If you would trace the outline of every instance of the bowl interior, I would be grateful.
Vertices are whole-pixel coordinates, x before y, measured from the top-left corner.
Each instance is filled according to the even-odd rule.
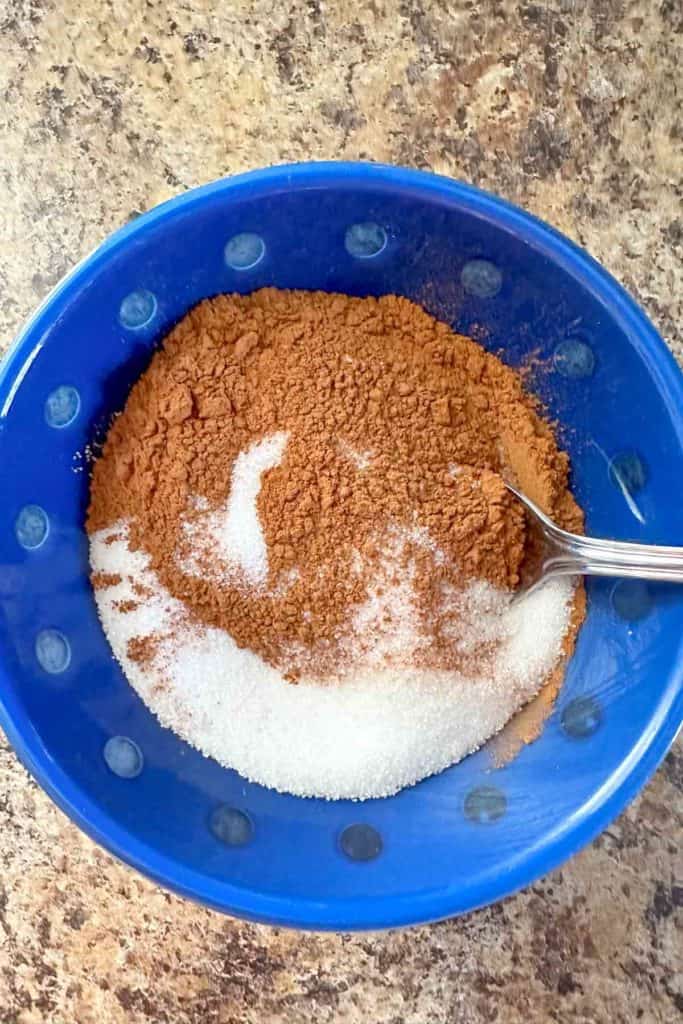
[[[88,486],[87,447],[121,405],[160,336],[196,301],[222,291],[247,292],[264,285],[333,290],[359,295],[395,292],[415,300],[515,365],[531,365],[532,384],[545,398],[573,460],[573,485],[592,533],[668,543],[683,543],[683,509],[676,497],[683,468],[679,376],[648,323],[612,281],[569,244],[537,222],[473,190],[409,172],[341,166],[277,170],[217,184],[161,207],[115,235],[39,310],[6,363],[0,386],[0,656],[3,723],[24,761],[64,808],[112,851],[166,884],[220,908],[264,920],[322,927],[365,927],[414,922],[466,910],[503,895],[554,865],[604,825],[652,771],[673,735],[680,708],[679,638],[683,630],[683,599],[673,587],[599,581],[589,585],[589,614],[557,705],[540,738],[504,769],[493,770],[488,750],[390,799],[360,803],[305,800],[265,790],[205,758],[159,726],[121,675],[99,625],[88,578],[84,517]],[[140,773],[127,779],[111,772],[102,751],[112,736],[132,738],[145,760]]]

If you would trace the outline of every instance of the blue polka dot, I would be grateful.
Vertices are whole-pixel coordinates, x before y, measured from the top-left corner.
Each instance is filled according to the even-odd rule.
[[[49,521],[47,515],[43,509],[36,505],[27,505],[22,508],[15,522],[15,535],[21,547],[28,550],[38,549],[46,540],[49,532]]]
[[[209,824],[210,829],[214,836],[227,846],[244,846],[250,841],[253,835],[253,826],[251,820],[244,812],[226,805],[221,805],[212,812]]]
[[[103,757],[110,771],[117,776],[124,779],[133,779],[141,774],[144,764],[144,757],[138,745],[130,738],[123,736],[114,736],[107,740],[103,749]]]
[[[360,259],[367,259],[375,257],[383,251],[387,244],[387,233],[382,226],[374,222],[363,222],[354,224],[348,227],[345,233],[345,248],[352,257]]]
[[[652,605],[652,597],[646,582],[639,580],[624,579],[616,583],[611,593],[611,602],[616,613],[626,621],[634,622],[643,618],[650,612]]]
[[[361,823],[348,826],[341,834],[339,841],[342,852],[351,860],[362,862],[373,860],[381,853],[383,846],[382,839],[378,831],[369,825]]]
[[[626,490],[631,495],[635,494],[643,488],[647,481],[647,470],[640,456],[635,451],[628,451],[615,456],[610,463],[609,470],[610,478],[615,485]]]
[[[561,724],[565,732],[570,738],[577,739],[587,738],[595,733],[602,720],[602,714],[598,702],[592,697],[580,697],[571,701],[563,710],[561,716]]]
[[[234,270],[248,270],[260,263],[264,257],[266,248],[263,240],[258,234],[247,232],[234,235],[226,244],[224,254],[226,264]]]
[[[567,338],[559,344],[555,350],[553,359],[556,370],[563,376],[570,379],[576,379],[587,378],[593,374],[595,367],[595,356],[590,346],[585,342],[577,338]]]
[[[504,793],[495,787],[491,786],[480,786],[470,791],[466,797],[464,807],[465,816],[471,821],[480,824],[492,823],[504,816],[507,808],[507,799]]]
[[[129,293],[122,301],[119,308],[119,321],[124,328],[135,330],[147,326],[155,316],[158,306],[155,295],[147,290],[141,289]]]
[[[80,396],[75,387],[68,385],[61,385],[49,394],[45,403],[45,418],[48,425],[54,428],[63,428],[71,424],[76,418],[80,410]]]
[[[465,291],[478,298],[491,298],[499,292],[502,286],[502,272],[490,261],[477,259],[469,261],[465,264],[461,273],[461,282]]]
[[[39,632],[35,641],[35,652],[38,662],[44,671],[50,674],[61,674],[68,668],[71,658],[71,652],[69,644],[65,636],[56,629],[46,629]]]

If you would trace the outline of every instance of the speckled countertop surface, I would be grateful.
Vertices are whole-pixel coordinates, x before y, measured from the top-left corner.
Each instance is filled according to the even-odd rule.
[[[67,268],[127,219],[186,188],[248,167],[307,158],[368,158],[432,169],[482,185],[525,205],[589,248],[642,303],[678,356],[683,355],[683,113],[680,71],[683,58],[683,9],[677,0],[557,0],[551,3],[449,0],[279,0],[186,0],[180,4],[119,0],[0,0],[0,347]],[[352,1022],[379,1024],[478,1024],[485,1022],[674,1022],[682,1011],[680,841],[683,753],[674,751],[635,804],[592,845],[563,868],[503,904],[450,923],[382,936],[304,936],[236,923],[172,897],[118,864],[79,833],[35,786],[0,737],[0,1024]]]

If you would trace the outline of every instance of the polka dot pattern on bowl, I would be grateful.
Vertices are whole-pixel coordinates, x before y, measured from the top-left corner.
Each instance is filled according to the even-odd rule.
[[[564,731],[571,739],[582,739],[587,738],[596,732],[602,720],[602,714],[599,704],[595,698],[588,696],[576,698],[567,704],[561,714],[561,723]]]
[[[464,806],[465,817],[472,822],[479,824],[487,824],[495,822],[505,815],[507,808],[507,799],[504,793],[498,788],[486,785],[474,788],[466,796]]]
[[[624,579],[617,582],[613,588],[610,597],[613,609],[621,618],[629,622],[638,621],[646,617],[652,607],[652,597],[648,584],[641,580]]]
[[[236,847],[246,845],[251,839],[253,835],[253,825],[248,816],[240,810],[226,805],[222,805],[214,809],[211,815],[209,825],[211,831],[215,837],[227,846]]]
[[[619,454],[611,460],[609,467],[610,478],[614,484],[631,495],[637,494],[645,485],[647,481],[647,470],[643,461],[636,451],[628,451]]]
[[[51,428],[61,429],[67,427],[76,419],[80,410],[80,395],[76,388],[70,385],[60,385],[48,395],[45,404],[45,420]]]
[[[137,743],[128,737],[119,735],[109,738],[103,747],[103,757],[108,767],[113,774],[123,779],[134,779],[141,774],[144,764],[144,757]]]
[[[387,231],[380,225],[374,222],[363,222],[350,225],[345,232],[345,247],[350,256],[356,259],[370,259],[379,255],[387,247]]]
[[[45,541],[49,533],[49,520],[45,511],[39,505],[26,505],[20,511],[15,521],[15,533],[17,540],[21,547],[27,550],[34,550],[40,547]]]
[[[582,379],[590,377],[595,371],[595,356],[591,347],[584,341],[579,338],[574,337],[565,339],[556,347],[553,357],[554,367],[560,375],[568,379]]]
[[[255,267],[263,260],[266,249],[264,240],[257,234],[250,232],[244,232],[231,237],[225,247],[224,254],[225,262],[230,268],[241,271],[248,270]]]
[[[148,325],[156,314],[158,306],[156,296],[147,289],[138,289],[125,296],[119,307],[119,322],[125,329],[132,330],[140,329]]]
[[[491,261],[480,259],[474,259],[465,264],[461,273],[461,283],[466,293],[478,298],[492,298],[501,290],[503,277],[499,268]]]
[[[62,633],[55,629],[50,628],[39,631],[35,641],[35,652],[37,660],[42,669],[49,674],[54,675],[63,673],[69,666],[71,659],[71,650],[67,639]]]
[[[346,827],[341,834],[339,844],[342,851],[350,860],[361,862],[371,861],[378,857],[383,848],[382,838],[377,830],[370,825],[363,823],[357,823]]]

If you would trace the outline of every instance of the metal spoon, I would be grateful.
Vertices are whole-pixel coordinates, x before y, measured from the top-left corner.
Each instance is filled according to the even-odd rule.
[[[683,583],[683,547],[660,546],[586,537],[570,533],[560,528],[533,502],[516,488],[506,482],[506,487],[520,501],[537,525],[543,538],[543,543],[537,563],[528,566],[528,578],[524,579],[521,593],[527,594],[549,578],[565,575],[585,575],[635,578]]]

